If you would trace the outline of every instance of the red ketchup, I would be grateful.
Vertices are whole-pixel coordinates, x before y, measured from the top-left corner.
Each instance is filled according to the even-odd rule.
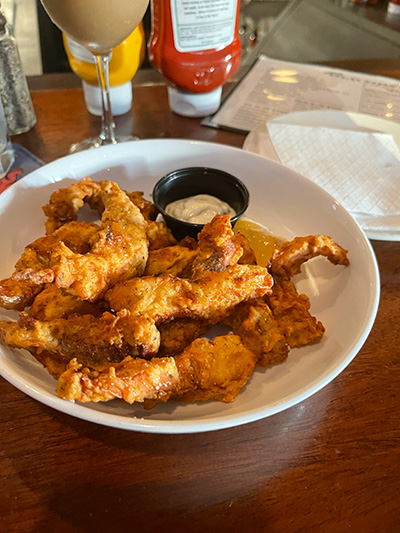
[[[176,113],[187,116],[206,116],[213,113],[219,108],[223,84],[232,76],[239,67],[241,56],[241,45],[238,32],[240,0],[151,0],[151,11],[152,25],[148,48],[151,64],[168,80],[169,107]]]

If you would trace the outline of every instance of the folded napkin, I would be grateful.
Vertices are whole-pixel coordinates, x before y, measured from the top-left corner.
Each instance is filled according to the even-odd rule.
[[[268,123],[267,127],[273,146],[280,161],[285,165],[312,180],[328,192],[349,211],[367,232],[377,233],[382,232],[400,236],[400,152],[392,136],[388,134],[363,131],[344,130],[329,128],[272,123]]]

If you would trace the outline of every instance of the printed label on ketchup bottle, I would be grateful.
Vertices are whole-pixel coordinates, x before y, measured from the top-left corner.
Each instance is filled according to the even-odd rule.
[[[191,52],[200,50],[213,49],[224,47],[232,43],[234,37],[237,0],[170,0],[174,39],[174,44],[177,51],[182,52]]]

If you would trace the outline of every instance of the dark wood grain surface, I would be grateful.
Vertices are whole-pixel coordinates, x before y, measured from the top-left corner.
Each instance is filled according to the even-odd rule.
[[[372,241],[381,274],[381,300],[376,321],[367,341],[351,364],[331,383],[309,399],[283,412],[259,421],[231,429],[190,435],[155,435],[118,430],[83,421],[51,409],[25,395],[0,377],[0,532],[41,532],[210,531],[287,533],[314,532],[394,533],[399,531],[400,483],[400,405],[399,398],[400,364],[399,332],[400,316],[400,243]],[[47,163],[67,153],[71,142],[98,133],[99,121],[86,112],[80,88],[32,91],[38,122],[33,131],[15,138]],[[120,131],[133,131],[143,138],[171,138],[200,139],[241,147],[245,136],[201,126],[199,120],[180,117],[168,111],[165,85],[143,85],[135,87],[133,113],[116,121]]]

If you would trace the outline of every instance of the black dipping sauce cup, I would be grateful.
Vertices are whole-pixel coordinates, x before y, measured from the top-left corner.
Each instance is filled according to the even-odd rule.
[[[216,197],[230,205],[237,214],[231,218],[232,227],[236,221],[247,209],[249,201],[249,193],[245,185],[236,177],[222,170],[204,167],[190,167],[172,171],[159,180],[153,190],[153,202],[163,217],[167,225],[175,237],[179,240],[186,236],[197,238],[198,233],[202,230],[204,224],[196,224],[182,221],[166,213],[165,209],[171,202],[200,194],[207,194]]]

